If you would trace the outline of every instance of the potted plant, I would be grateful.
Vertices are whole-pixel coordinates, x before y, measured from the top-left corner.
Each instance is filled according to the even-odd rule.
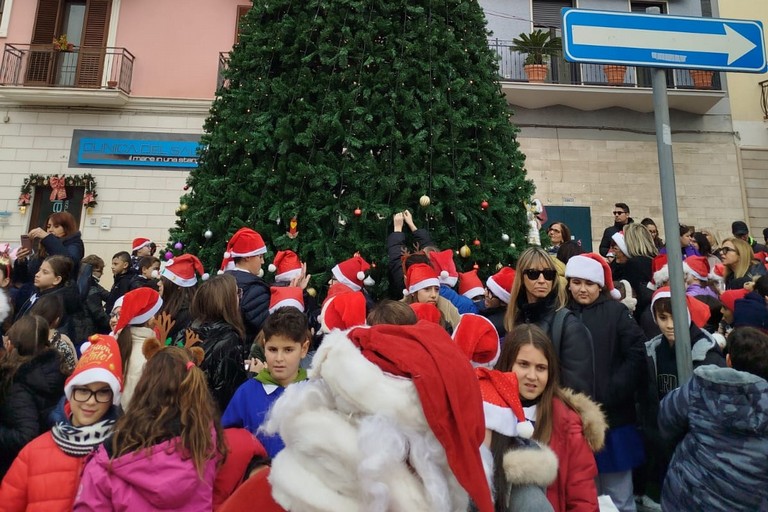
[[[74,44],[68,42],[66,34],[63,34],[57,38],[53,38],[52,42],[54,51],[63,51],[65,52],[74,50]]]
[[[705,70],[692,70],[694,69],[688,70],[693,82],[694,88],[699,89],[711,89],[712,85],[713,75],[714,75],[713,71]]]
[[[524,69],[529,82],[544,82],[547,72],[547,63],[552,55],[557,55],[560,53],[562,46],[561,38],[554,36],[549,32],[539,29],[528,34],[522,33],[516,38],[512,40],[512,44],[509,50],[526,54],[524,65]]]
[[[625,76],[627,67],[622,65],[604,65],[603,69],[608,85],[623,85],[625,82]]]

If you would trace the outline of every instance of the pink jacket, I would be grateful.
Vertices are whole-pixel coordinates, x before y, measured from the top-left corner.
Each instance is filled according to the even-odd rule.
[[[199,476],[191,459],[183,458],[174,446],[178,438],[152,446],[149,451],[141,450],[127,454],[110,461],[103,444],[86,463],[74,507],[74,512],[95,511],[116,511],[147,512],[161,510],[172,510],[182,512],[211,512],[212,506],[213,484],[216,472],[217,458],[209,459],[204,467],[203,478]]]

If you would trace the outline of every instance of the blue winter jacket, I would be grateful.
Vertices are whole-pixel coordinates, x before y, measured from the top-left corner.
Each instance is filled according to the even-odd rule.
[[[662,510],[722,512],[768,510],[768,381],[751,373],[709,365],[695,369],[692,379],[683,386],[668,393],[660,404],[659,425],[662,435],[673,441],[682,439],[676,448],[663,485]]]

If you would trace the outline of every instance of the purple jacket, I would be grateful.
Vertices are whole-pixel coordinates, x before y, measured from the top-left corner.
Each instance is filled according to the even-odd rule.
[[[212,508],[212,497],[217,458],[210,459],[205,465],[202,480],[198,474],[191,459],[184,458],[171,445],[179,440],[175,438],[152,447],[149,451],[141,450],[124,455],[111,461],[102,444],[85,465],[73,511],[116,511],[147,512],[161,510],[169,510],[189,512],[210,512]]]

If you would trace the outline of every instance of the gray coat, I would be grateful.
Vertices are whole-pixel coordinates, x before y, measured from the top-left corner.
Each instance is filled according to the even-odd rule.
[[[659,426],[663,435],[672,441],[681,440],[676,448],[663,485],[662,496],[662,510],[689,511],[749,511],[768,510],[768,382],[761,377],[729,368],[706,365],[695,369],[693,377],[687,384],[670,392],[660,403]]]

